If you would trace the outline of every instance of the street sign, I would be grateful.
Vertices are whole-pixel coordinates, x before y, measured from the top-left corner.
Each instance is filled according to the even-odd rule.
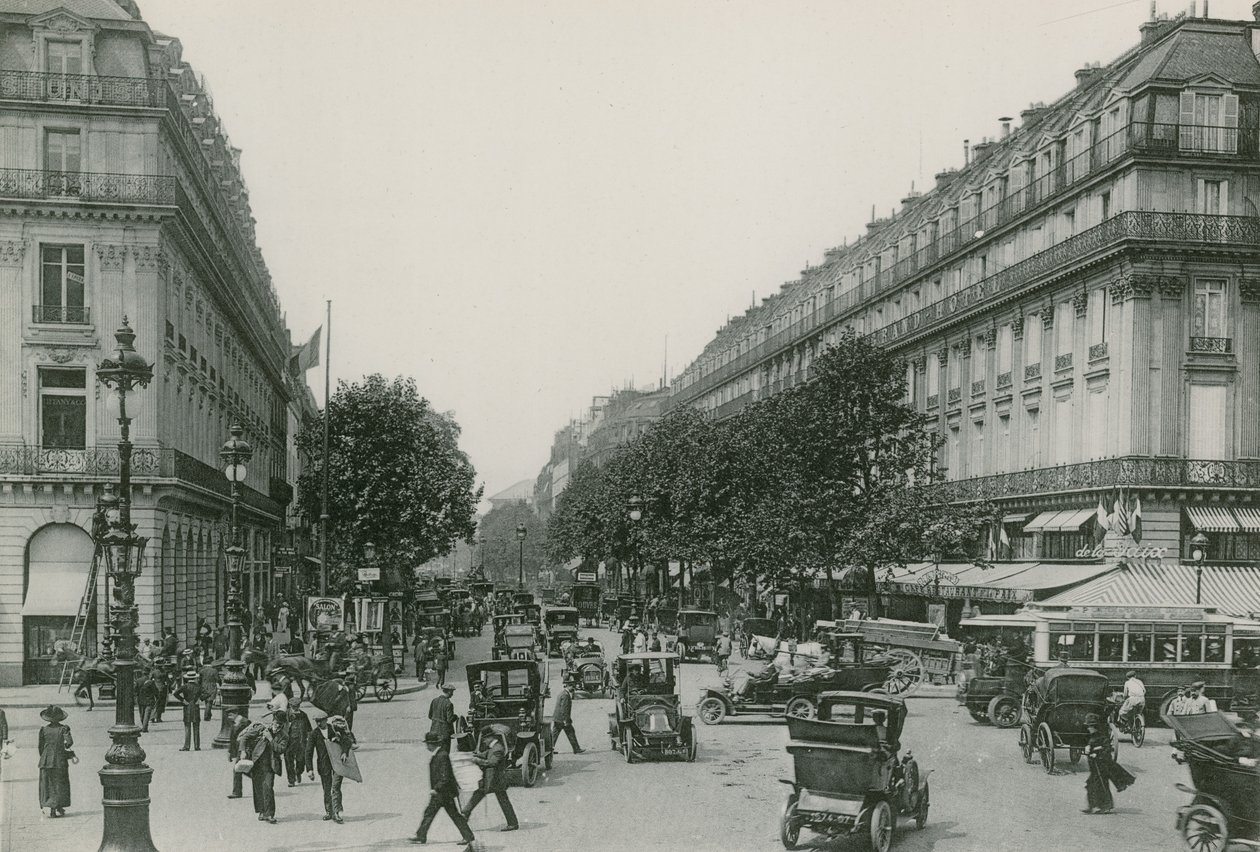
[[[363,582],[379,580],[381,576],[380,567],[370,567],[368,568],[358,568],[358,580]]]
[[[278,575],[287,574],[291,573],[291,569],[289,565],[274,564],[273,569],[273,574]]]
[[[577,582],[582,583],[595,583],[597,578],[596,572],[579,571],[576,575]]]
[[[294,564],[296,557],[296,550],[294,547],[282,546],[273,547],[273,565],[277,568],[283,567],[287,568]]]

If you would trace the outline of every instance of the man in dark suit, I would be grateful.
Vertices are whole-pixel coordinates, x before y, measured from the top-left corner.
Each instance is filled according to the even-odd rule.
[[[563,731],[567,737],[574,754],[580,754],[584,752],[577,740],[571,717],[573,693],[574,689],[572,683],[566,683],[557,698],[553,711],[552,726],[552,738],[553,748],[558,739],[560,732]]]
[[[295,697],[290,703],[288,711],[289,731],[289,743],[284,755],[284,760],[288,784],[291,787],[300,782],[302,773],[308,769],[310,763],[307,759],[308,749],[308,741],[311,731],[310,718],[301,708],[301,701]]]
[[[154,678],[151,674],[141,679],[137,688],[137,700],[139,707],[139,713],[142,732],[148,732],[150,719],[154,716],[158,694]]]
[[[431,730],[425,737],[425,744],[432,755],[429,768],[431,795],[416,833],[410,840],[422,844],[427,842],[427,833],[439,810],[444,810],[460,832],[464,845],[472,844],[475,838],[466,820],[459,809],[457,800],[459,789],[450,760],[450,739]]]
[[[218,669],[208,662],[199,669],[199,697],[204,703],[204,721],[213,721],[213,703],[218,690],[220,678]]]
[[[506,761],[506,748],[504,739],[511,731],[505,725],[495,724],[488,727],[484,749],[473,756],[474,761],[483,768],[483,776],[480,784],[464,809],[465,818],[469,817],[489,792],[495,795],[507,824],[501,831],[513,831],[519,828],[517,816],[507,794],[508,783]]]
[[[157,693],[151,722],[162,722],[171,687],[168,674],[155,666],[153,676],[155,687]]]
[[[343,763],[353,744],[354,736],[344,724],[335,724],[341,717],[334,717],[331,725],[328,716],[321,711],[316,710],[316,725],[307,738],[307,765],[318,772],[323,790],[325,811],[323,819],[342,824],[342,788],[343,776],[334,770],[329,749],[338,749]]]
[[[230,737],[228,749],[228,761],[233,764],[241,757],[241,751],[239,739],[242,732],[250,726],[250,721],[247,717],[236,710],[228,711]],[[241,798],[243,794],[242,790],[243,784],[242,778],[244,773],[234,772],[232,793],[227,798]]]
[[[430,732],[442,737],[449,743],[450,738],[454,735],[454,719],[455,715],[451,697],[455,689],[454,684],[442,684],[440,694],[433,698],[430,704],[428,715],[431,722]]]
[[[240,736],[240,747],[243,754],[253,760],[253,766],[249,773],[251,777],[254,807],[259,820],[275,824],[276,804],[274,792],[274,778],[281,771],[280,756],[287,744],[282,723],[274,721],[269,724],[258,722],[251,724]]]
[[[182,714],[185,732],[185,739],[184,744],[180,751],[189,751],[190,745],[194,746],[196,750],[200,750],[200,725],[201,721],[199,699],[200,691],[199,678],[195,671],[190,670],[185,673],[182,683],[175,690],[175,697],[181,703],[183,710]]]

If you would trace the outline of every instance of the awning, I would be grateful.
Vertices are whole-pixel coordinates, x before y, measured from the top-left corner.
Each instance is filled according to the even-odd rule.
[[[1004,515],[1000,522],[1003,524],[1018,523],[1022,523],[1028,519],[1031,513],[1027,512],[1021,512]]]
[[[1042,602],[1047,606],[1195,606],[1196,580],[1196,566],[1190,565],[1139,562],[1122,564],[1107,574]],[[1202,569],[1201,604],[1231,615],[1245,617],[1260,610],[1260,572],[1250,565],[1203,565]]]
[[[1260,533],[1260,510],[1249,508],[1234,508],[1233,514],[1241,526],[1242,531],[1253,533]]]
[[[1221,507],[1197,506],[1186,506],[1185,510],[1187,517],[1193,526],[1200,532],[1227,533],[1240,531],[1240,524],[1229,509]]]
[[[1064,511],[1045,525],[1043,532],[1076,532],[1088,520],[1095,515],[1096,509],[1092,508],[1085,508]]]
[[[31,564],[29,584],[21,613],[22,617],[33,616],[76,616],[84,593],[87,579],[88,564],[41,562]]]
[[[930,597],[963,598],[1017,603],[1032,600],[1037,593],[1077,585],[1112,570],[1110,566],[1095,563],[1083,564],[1025,562],[1021,563],[998,563],[986,569],[968,563],[940,565],[941,571],[948,576],[935,583],[932,563],[922,563],[911,566],[883,586],[889,591]]]
[[[307,561],[316,565],[321,565],[321,560],[317,557],[308,555],[303,558]]]
[[[1025,533],[1045,531],[1047,524],[1057,519],[1064,512],[1056,511],[1043,512],[1038,515],[1024,527],[1023,532]]]

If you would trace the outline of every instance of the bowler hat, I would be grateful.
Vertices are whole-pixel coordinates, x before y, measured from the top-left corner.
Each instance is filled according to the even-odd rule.
[[[1084,723],[1086,725],[1100,725],[1102,720],[1098,714],[1092,713],[1085,716]]]
[[[431,744],[438,745],[449,742],[449,738],[437,732],[431,730],[426,733],[424,741],[426,745]]]
[[[452,683],[443,683],[440,688],[447,693],[451,693],[455,691],[456,685]]]
[[[1133,678],[1137,676],[1136,670],[1128,670],[1126,673],[1126,678]]]
[[[50,704],[46,709],[40,712],[40,717],[46,721],[51,722],[59,722],[67,718],[67,715],[63,709],[58,706]]]

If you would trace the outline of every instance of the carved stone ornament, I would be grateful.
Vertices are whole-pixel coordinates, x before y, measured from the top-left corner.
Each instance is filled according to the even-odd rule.
[[[22,262],[26,245],[25,241],[0,241],[0,266],[20,266]]]
[[[1180,300],[1184,295],[1186,289],[1185,282],[1180,278],[1168,276],[1159,276],[1154,278],[1160,295],[1163,300]]]
[[[1082,290],[1073,295],[1072,300],[1072,304],[1077,318],[1082,318],[1086,316],[1089,296],[1087,291]]]
[[[1048,330],[1054,327],[1055,313],[1054,305],[1050,305],[1042,308],[1040,311],[1040,316],[1044,330]]]
[[[969,357],[971,353],[971,349],[972,345],[971,340],[971,335],[969,334],[958,343],[958,350],[961,357]]]
[[[996,348],[997,334],[997,330],[995,326],[992,326],[982,334],[982,339],[985,346],[988,350],[992,350]]]
[[[947,366],[949,355],[949,350],[948,346],[942,346],[936,351],[937,361],[940,366]]]
[[[133,253],[136,259],[136,270],[142,272],[152,272],[158,270],[160,265],[164,265],[164,261],[161,261],[162,255],[161,250],[154,246],[144,245],[146,246],[138,246],[133,249]]]
[[[1111,301],[1113,305],[1119,305],[1126,301],[1131,300],[1134,296],[1134,288],[1127,277],[1122,277],[1113,282],[1110,287]]]
[[[1256,304],[1260,303],[1260,279],[1243,278],[1239,280],[1240,297],[1242,304]]]
[[[85,352],[81,350],[62,348],[54,348],[37,350],[37,357],[42,360],[50,361],[57,364],[67,364],[73,361],[85,362]]]
[[[1133,299],[1150,299],[1156,288],[1160,286],[1161,277],[1146,275],[1132,275],[1130,278]]]
[[[1012,333],[1013,340],[1020,340],[1023,338],[1025,318],[1022,309],[1014,318],[1011,325]]]
[[[923,374],[926,372],[927,358],[926,356],[918,356],[913,361],[913,365],[914,371],[918,374]]]
[[[126,254],[126,246],[109,244],[96,244],[95,249],[99,259],[99,263],[101,271],[121,271]]]
[[[21,393],[24,398],[28,396],[28,371],[24,368],[21,372]]]
[[[84,22],[79,19],[63,13],[58,13],[38,21],[38,26],[59,33],[75,33],[89,28]]]

